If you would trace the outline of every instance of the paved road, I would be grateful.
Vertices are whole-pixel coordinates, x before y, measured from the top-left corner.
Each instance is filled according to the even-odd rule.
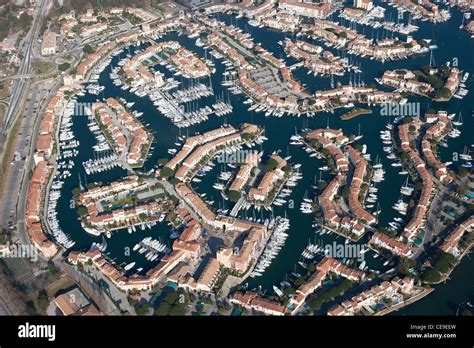
[[[38,78],[46,77],[52,74],[54,72],[52,71],[50,72],[49,72],[41,74],[37,74],[33,72],[28,74],[16,75],[12,75],[1,78],[0,81],[1,82],[8,80],[22,79],[29,78],[33,77]]]
[[[33,132],[35,120],[34,113],[38,103],[38,86],[34,85],[32,90],[28,108],[21,122],[18,138],[15,149],[18,155],[18,160],[14,160],[13,165],[11,165],[10,171],[5,183],[4,194],[0,202],[0,226],[7,227],[11,222],[12,226],[15,217],[16,205],[21,187],[21,181],[23,174],[28,173],[31,166],[31,161],[26,161],[30,158],[29,153],[29,149],[32,143],[31,138],[31,134],[37,134]],[[18,225],[19,238],[23,244],[30,244],[29,239],[27,238],[23,218],[20,227],[20,221]],[[0,315],[13,315],[8,309],[8,304],[4,303],[0,296]],[[24,186],[22,218],[24,215],[24,203],[26,199],[27,185],[22,185]]]
[[[90,270],[92,276],[96,281],[101,280],[107,284],[109,288],[111,297],[117,302],[119,302],[120,309],[128,311],[132,315],[136,315],[135,309],[132,307],[128,301],[127,295],[119,290],[117,288],[112,282],[99,271],[93,267],[88,268],[89,272]],[[75,272],[78,273],[80,272]]]
[[[46,0],[40,0],[37,7],[36,16],[35,16],[31,27],[25,38],[23,47],[21,47],[24,57],[18,71],[18,75],[28,75],[31,71],[31,59],[33,44],[37,36],[37,32],[42,22],[42,18],[46,15],[46,11],[48,7]],[[14,119],[14,117],[22,103],[27,91],[27,87],[29,86],[29,77],[25,77],[20,79],[14,79],[11,91],[11,101],[6,113],[2,132],[0,135],[0,141],[2,152],[4,143]]]
[[[15,155],[13,161],[10,166],[9,172],[4,187],[4,192],[2,200],[0,202],[0,226],[6,227],[9,223],[12,224],[16,214],[16,203],[18,198],[18,194],[20,190],[21,179],[26,166],[26,161],[31,143],[31,134],[33,133],[34,119],[35,121],[34,110],[38,104],[38,90],[37,85],[34,85],[32,89],[28,108],[21,121],[21,125],[15,148]]]

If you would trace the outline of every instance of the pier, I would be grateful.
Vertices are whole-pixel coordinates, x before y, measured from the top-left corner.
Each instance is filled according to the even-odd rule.
[[[294,70],[300,67],[304,66],[304,61],[303,61],[296,63],[289,67],[290,70]]]
[[[242,206],[245,202],[247,200],[243,197],[242,196],[234,206],[231,212],[230,211],[230,216],[235,217],[236,217],[240,210]]]

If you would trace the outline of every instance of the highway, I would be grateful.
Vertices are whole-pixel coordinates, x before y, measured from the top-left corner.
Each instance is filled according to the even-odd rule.
[[[32,90],[30,104],[27,113],[24,114],[27,115],[26,119],[21,120],[22,122],[15,148],[15,155],[9,170],[10,174],[5,178],[6,182],[5,181],[3,196],[0,202],[0,226],[6,226],[14,221],[16,201],[18,197],[17,195],[20,189],[20,179],[23,175],[23,172],[25,168],[25,160],[31,140],[27,134],[32,134],[31,126],[34,120],[32,113],[34,106],[34,101],[37,97],[37,88],[35,85]]]
[[[35,110],[38,106],[39,102],[38,97],[38,86],[34,85],[32,89],[29,103],[25,112],[25,116],[21,121],[18,137],[15,146],[15,157],[10,165],[10,174],[6,178],[3,197],[0,203],[0,226],[7,226],[15,221],[16,204],[18,199],[18,193],[20,192],[21,180],[25,173],[28,174],[31,168],[30,160],[28,162],[30,147],[36,142],[32,141],[36,137],[34,132]]]
[[[37,32],[42,22],[42,20],[46,13],[48,6],[46,6],[48,0],[40,0],[40,1],[37,7],[36,15],[33,20],[30,30],[26,36],[24,41],[25,43],[22,48],[24,55],[24,57],[20,65],[17,75],[26,75],[26,77],[14,80],[12,86],[10,104],[5,115],[5,119],[0,139],[2,153],[5,141],[19,107],[20,107],[24,97],[25,97],[29,84],[31,69],[31,59],[33,47],[33,44],[37,37]]]
[[[13,80],[9,104],[5,115],[5,119],[0,136],[0,154],[3,153],[4,146],[11,129],[16,114],[28,92],[31,69],[31,57],[34,40],[37,38],[37,32],[42,20],[46,13],[47,5],[47,0],[40,0],[33,21],[32,25],[24,40],[25,43],[22,48],[24,56],[19,68],[17,75],[27,75],[23,78]],[[22,175],[14,175],[21,173],[25,168],[26,151],[31,145],[31,134],[28,130],[34,122],[35,118],[35,106],[30,107],[28,114],[23,118],[19,133],[20,133],[16,148],[20,150],[18,160],[14,161],[5,186],[6,190],[3,195],[0,206],[1,211],[0,218],[0,226],[6,226],[13,222],[15,214],[16,204],[20,188]],[[0,296],[0,315],[12,314],[9,308],[9,304]],[[35,85],[31,94],[30,103],[36,104],[37,90]]]
[[[10,174],[6,179],[4,194],[0,203],[0,226],[7,228],[9,226],[14,226],[16,206],[19,196],[20,188],[23,195],[22,204],[20,205],[22,214],[24,216],[26,196],[28,185],[21,185],[23,177],[27,175],[31,166],[31,161],[27,161],[30,157],[28,153],[32,143],[34,143],[31,138],[33,131],[35,118],[34,113],[39,103],[38,92],[38,86],[34,85],[32,89],[31,96],[28,109],[21,121],[20,132],[19,137],[16,143],[15,151],[18,155],[16,160],[14,160],[10,168]],[[14,236],[14,239],[20,239],[22,244],[30,244],[28,237],[27,239],[23,216],[18,224],[18,236]],[[12,315],[7,304],[0,295],[0,315]]]
[[[37,33],[43,18],[46,14],[47,8],[47,0],[41,0],[38,4],[34,19],[31,27],[25,38],[24,43],[22,48],[24,56],[17,74],[24,77],[13,80],[9,106],[6,113],[2,131],[0,135],[0,153],[2,152],[8,135],[11,135],[11,128],[18,110],[22,106],[24,98],[29,94],[31,102],[28,111],[23,115],[28,119],[22,119],[21,122],[15,151],[18,157],[13,160],[10,170],[10,174],[16,173],[20,175],[8,175],[4,186],[5,190],[3,197],[0,203],[0,226],[7,226],[9,222],[13,222],[18,194],[20,190],[21,178],[25,169],[26,159],[28,155],[28,150],[31,145],[32,126],[36,117],[36,109],[38,106],[36,99],[38,86],[34,85],[32,89],[29,93],[31,72],[31,58],[33,50],[33,45],[37,37]]]

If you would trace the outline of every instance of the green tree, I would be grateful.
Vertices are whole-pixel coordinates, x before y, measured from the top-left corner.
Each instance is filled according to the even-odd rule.
[[[138,304],[136,307],[136,313],[137,315],[142,316],[148,313],[149,309],[150,309],[150,305],[146,303],[142,304]]]
[[[72,191],[74,197],[76,197],[80,195],[81,191],[80,187],[75,187]]]
[[[243,140],[248,141],[252,139],[253,139],[254,136],[252,134],[248,133],[243,133],[241,136]]]
[[[170,168],[168,167],[164,167],[160,172],[160,177],[164,178],[168,178],[174,175],[174,171]]]
[[[61,71],[65,71],[69,69],[70,68],[70,64],[66,62],[61,64],[58,67],[59,70]]]
[[[164,302],[163,301],[155,311],[155,315],[160,316],[165,316],[169,315],[170,309],[171,309],[171,305],[168,303]]]
[[[448,253],[442,252],[436,263],[434,264],[434,268],[441,273],[447,273],[455,261],[455,257],[452,254]]]
[[[83,217],[87,215],[88,213],[88,211],[86,207],[82,206],[81,206],[77,208],[77,214],[81,217]]]
[[[158,160],[158,164],[161,166],[164,166],[168,161],[168,159],[166,158],[161,158]]]
[[[269,158],[264,167],[264,171],[267,172],[269,172],[273,170],[278,166],[278,162],[274,159],[273,158]]]
[[[169,293],[168,293],[164,300],[164,302],[171,304],[173,304],[178,300],[179,296],[177,292],[173,291]]]
[[[91,45],[87,44],[83,47],[83,51],[88,54],[91,54],[95,52],[95,51],[92,47]]]
[[[47,308],[49,304],[49,298],[46,290],[45,289],[41,289],[38,294],[37,301],[38,307],[41,311],[45,311]]]
[[[414,267],[416,265],[416,261],[412,259],[403,257],[400,257],[398,261],[397,268],[398,272],[402,273],[403,274],[408,274],[410,269]]]
[[[451,97],[451,93],[450,90],[445,87],[444,87],[440,89],[435,93],[435,97],[438,99],[444,99],[449,98]]]
[[[305,280],[304,277],[297,277],[299,278],[295,279],[294,284],[297,286],[299,286],[304,283]]]
[[[430,269],[425,271],[422,277],[422,280],[427,283],[434,283],[438,282],[441,278],[441,276],[439,272],[437,270],[433,269]]]
[[[182,304],[176,304],[172,306],[169,311],[169,315],[174,316],[184,316],[186,313],[186,307]]]
[[[241,195],[241,193],[237,191],[233,190],[232,189],[229,193],[228,197],[230,201],[235,202],[236,202],[240,199]]]

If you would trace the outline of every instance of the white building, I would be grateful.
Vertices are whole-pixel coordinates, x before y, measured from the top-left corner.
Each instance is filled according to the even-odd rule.
[[[331,9],[330,3],[326,3],[316,4],[311,3],[301,2],[297,0],[279,0],[279,9],[286,11],[286,13],[293,15],[302,16],[312,18],[322,18],[326,17],[329,13]]]
[[[54,32],[48,32],[43,36],[43,40],[41,48],[41,52],[43,56],[52,55],[56,54],[56,40],[57,34]]]
[[[373,4],[371,0],[354,0],[354,7],[363,9],[367,11],[369,11],[373,8]]]

